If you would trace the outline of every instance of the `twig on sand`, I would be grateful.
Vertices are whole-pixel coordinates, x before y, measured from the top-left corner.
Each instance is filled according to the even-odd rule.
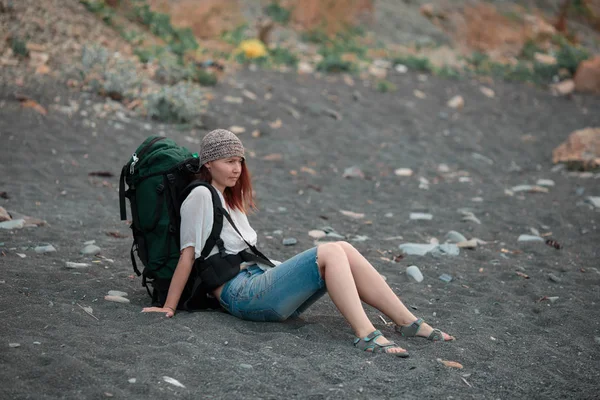
[[[91,313],[88,311],[82,306],[78,303],[76,303],[84,312],[92,317],[98,321],[99,321],[99,319]]]
[[[472,386],[465,378],[461,377],[461,378],[464,382],[466,384],[470,387],[472,387]]]
[[[388,322],[382,317],[384,316],[379,315],[379,317],[383,322],[386,325],[392,325],[393,323],[392,321]]]

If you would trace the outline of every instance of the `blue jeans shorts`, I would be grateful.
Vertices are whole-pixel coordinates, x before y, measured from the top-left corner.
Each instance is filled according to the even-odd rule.
[[[326,291],[325,283],[320,274],[317,262],[317,248],[315,247],[299,254],[273,268],[264,269],[255,264],[249,266],[225,284],[220,295],[220,303],[230,314],[246,320],[266,322],[282,321],[288,318],[298,316],[323,295]]]

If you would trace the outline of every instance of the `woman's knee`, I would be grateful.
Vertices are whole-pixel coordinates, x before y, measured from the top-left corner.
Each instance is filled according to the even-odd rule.
[[[353,245],[348,242],[344,241],[343,241],[334,242],[337,244],[347,253],[348,250],[352,250],[355,249]]]

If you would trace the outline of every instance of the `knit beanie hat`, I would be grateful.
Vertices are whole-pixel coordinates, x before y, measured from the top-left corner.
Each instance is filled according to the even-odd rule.
[[[238,137],[233,133],[224,129],[217,129],[206,134],[201,143],[200,163],[204,164],[208,162],[224,158],[233,157],[240,157],[244,158],[244,148],[242,143]]]

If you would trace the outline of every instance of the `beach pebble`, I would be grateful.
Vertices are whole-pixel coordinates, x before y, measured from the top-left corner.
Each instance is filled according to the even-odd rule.
[[[417,282],[422,282],[424,278],[421,272],[417,266],[413,265],[412,265],[406,268],[406,274]]]
[[[65,264],[65,267],[68,269],[79,269],[89,267],[92,265],[88,263],[84,263],[68,262],[68,260]]]
[[[540,242],[544,242],[544,239],[541,237],[532,235],[524,234],[523,234],[518,237],[518,241],[521,242],[534,242],[538,241]]]
[[[23,219],[14,219],[16,220],[12,220],[1,222],[0,223],[0,228],[9,230],[14,229],[20,229],[24,227],[25,225],[25,220]]]
[[[444,243],[446,244],[441,244],[436,246],[431,252],[431,253],[434,257],[447,256],[445,255],[454,256],[458,256],[460,253],[460,249],[456,244],[452,244]]]
[[[552,281],[556,283],[558,283],[562,282],[562,279],[551,273],[549,275],[548,273],[548,278]]]
[[[253,368],[252,365],[248,364],[245,364],[243,363],[239,365],[240,368],[247,369],[251,369]]]
[[[96,241],[94,240],[90,240],[88,241],[87,241],[83,243],[85,247],[86,246],[95,244]]]
[[[20,347],[20,343],[9,343],[9,347],[12,348],[16,348]]]
[[[282,240],[282,244],[286,246],[289,246],[297,244],[297,239],[293,238],[285,238]]]
[[[15,254],[21,258],[26,258],[26,254],[21,253],[17,253]]]
[[[86,245],[81,251],[82,254],[87,255],[96,255],[100,253],[101,251],[100,247],[97,246],[93,244],[89,244],[91,245]]]
[[[552,303],[556,302],[559,298],[558,296],[550,296],[552,297],[548,297],[548,300]]]
[[[120,303],[130,303],[130,300],[126,298],[120,296],[116,296],[106,295],[104,298],[105,300]]]
[[[460,248],[475,249],[477,246],[480,242],[478,239],[474,238],[474,239],[463,241],[456,243],[456,246]]]
[[[127,297],[129,295],[125,292],[116,290],[110,290],[109,292],[108,290],[108,295],[111,296]]]
[[[413,170],[409,168],[399,168],[394,171],[395,175],[405,177],[409,177],[413,175]]]
[[[463,216],[462,220],[463,222],[467,222],[469,221],[474,222],[477,224],[481,224],[481,221],[471,212],[462,212]]]
[[[35,247],[34,251],[39,254],[49,253],[52,252],[56,252],[56,249],[51,245],[46,245],[42,246],[39,246]]]
[[[162,379],[166,382],[173,385],[178,387],[185,388],[185,386],[177,380],[168,376],[163,376]]]
[[[361,169],[357,166],[353,166],[348,168],[347,167],[344,171],[343,176],[345,178],[360,178],[364,180],[365,176]]]
[[[283,233],[283,231],[281,230],[275,230],[274,232],[273,230],[273,235],[282,235]]]
[[[400,250],[407,255],[414,255],[423,256],[433,250],[438,245],[434,244],[427,244],[407,243],[399,245]]]
[[[596,336],[594,339],[596,343],[600,345],[600,336]]]
[[[132,378],[128,379],[128,382],[134,384],[132,383],[136,383],[137,379],[135,378]]]
[[[312,238],[316,239],[320,239],[326,236],[328,234],[322,230],[312,230],[308,232],[308,235]]]
[[[456,231],[449,231],[446,235],[446,242],[454,243],[465,242],[467,241],[467,238],[460,233]]]
[[[394,214],[390,212],[386,213],[384,216],[387,218],[393,218]]]
[[[555,182],[553,180],[547,179],[539,179],[536,183],[536,185],[541,186],[550,187],[555,186]]]
[[[412,212],[414,213],[410,213],[410,220],[432,220],[433,216],[432,214],[426,213]]]
[[[448,282],[452,281],[453,277],[447,274],[443,274],[439,276],[440,277],[438,278],[444,282],[448,283]]]
[[[591,204],[596,208],[600,208],[600,197],[590,196],[588,196],[585,201]]]
[[[41,342],[37,341],[34,341],[33,344],[36,345],[41,345]]]

